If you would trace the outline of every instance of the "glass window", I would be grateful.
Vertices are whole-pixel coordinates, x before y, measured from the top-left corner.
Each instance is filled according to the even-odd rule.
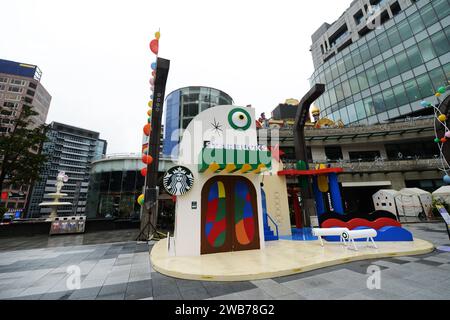
[[[355,67],[356,67],[362,64],[362,60],[361,56],[359,52],[359,50],[354,50],[352,53],[352,58],[354,66]]]
[[[346,108],[344,108],[339,110],[340,114],[340,120],[342,120],[342,121],[345,125],[349,124],[349,119]]]
[[[372,57],[374,57],[378,56],[381,52],[377,42],[376,38],[375,38],[368,42],[368,44],[370,53]]]
[[[344,94],[344,98],[346,98],[352,95],[350,87],[349,81],[345,81],[343,82],[342,83],[342,89]]]
[[[399,84],[393,88],[393,91],[397,102],[399,106],[401,106],[406,104],[409,102],[407,97],[406,94],[403,84]]]
[[[183,109],[183,117],[194,117],[198,115],[199,113],[199,107],[198,103],[190,103],[188,104],[184,104]]]
[[[405,51],[403,51],[396,55],[395,56],[399,70],[400,74],[401,73],[405,72],[411,69],[410,65],[409,64],[407,56]]]
[[[378,41],[381,52],[384,52],[390,49],[391,47],[388,40],[387,35],[385,32],[378,37]]]
[[[337,66],[338,65],[334,64],[331,67],[331,71],[332,79],[334,80],[338,78],[339,76]]]
[[[436,88],[436,89],[446,84],[447,79],[443,71],[440,67],[438,67],[429,72],[429,75],[434,88]]]
[[[325,78],[327,83],[331,82],[332,81],[331,76],[331,71],[329,68],[325,70]]]
[[[389,78],[387,73],[386,68],[383,62],[380,62],[375,68],[378,77],[378,81],[381,82],[385,81]]]
[[[352,94],[356,94],[360,92],[360,87],[359,89],[358,81],[356,77],[354,77],[349,80],[349,81]]]
[[[407,20],[404,20],[398,24],[398,28],[400,36],[403,41],[405,41],[414,35],[412,31]]]
[[[367,116],[370,116],[375,115],[375,108],[372,97],[370,97],[363,100],[364,106]]]
[[[439,18],[441,19],[446,17],[446,16],[450,14],[450,6],[447,0],[434,0],[432,3],[438,17]]]
[[[353,62],[350,55],[346,55],[345,59],[344,57],[344,63],[347,71],[348,70],[352,70],[354,66],[353,63]]]
[[[370,60],[371,58],[371,57],[368,46],[366,45],[362,45],[364,46],[360,47],[360,52],[363,63],[364,63]]]
[[[424,74],[416,78],[417,83],[419,88],[419,91],[421,95],[421,98],[425,98],[433,95],[434,93],[434,91],[433,86],[429,77],[428,74]]]
[[[386,108],[382,94],[383,93],[379,93],[373,96],[373,102],[375,110],[376,113],[380,113],[386,111]]]
[[[340,75],[342,75],[346,73],[345,65],[343,60],[342,59],[337,62],[337,66],[339,74]]]
[[[325,154],[328,160],[337,161],[335,160],[343,159],[342,150],[340,146],[335,147],[329,146],[328,146],[324,148],[325,150]]]
[[[410,16],[409,20],[411,28],[412,28],[413,34],[417,34],[426,28],[419,14],[419,12],[417,12]]]
[[[358,120],[360,120],[366,118],[366,113],[364,108],[364,104],[362,100],[355,102],[355,107]]]
[[[330,99],[330,105],[332,105],[336,104],[337,101],[336,96],[335,88],[333,88],[329,91]]]
[[[437,22],[438,20],[438,18],[433,9],[431,3],[430,3],[424,7],[420,10],[420,13],[424,22],[425,22],[425,26],[428,27]]]
[[[425,39],[418,44],[421,53],[425,62],[429,61],[433,59],[437,56],[430,39]]]
[[[364,71],[357,75],[357,77],[361,90],[362,91],[368,88],[369,86],[366,74]]]
[[[416,45],[414,45],[412,46],[406,50],[407,55],[412,68],[414,68],[423,64],[423,60],[418,48]]]
[[[447,39],[446,36],[443,31],[441,31],[431,36],[431,40],[434,46],[434,48],[438,56],[440,56],[449,52],[450,52],[450,43]]]
[[[393,56],[385,61],[387,73],[388,73],[389,78],[392,78],[398,75],[399,75],[399,69]]]
[[[349,119],[349,123],[352,123],[358,121],[354,103],[352,104],[347,107],[347,108]]]
[[[368,81],[370,86],[373,86],[377,84],[378,82],[378,80],[376,76],[375,68],[373,67],[372,67],[367,70],[366,71]]]
[[[410,80],[409,80],[404,83],[406,94],[408,98],[409,102],[413,102],[420,99],[419,94],[419,93],[417,84],[415,80],[416,79],[412,79]]]
[[[447,64],[443,66],[446,79],[450,82],[450,63]]]
[[[337,95],[337,101],[340,101],[344,99],[344,90],[343,92],[342,86],[343,85],[339,84],[335,87],[336,97]]]
[[[396,26],[392,27],[387,31],[387,35],[390,43],[392,47],[394,47],[402,42],[399,32],[398,32]]]
[[[393,109],[397,107],[397,104],[395,99],[393,90],[391,89],[387,89],[382,92],[385,104],[387,110],[389,110]]]

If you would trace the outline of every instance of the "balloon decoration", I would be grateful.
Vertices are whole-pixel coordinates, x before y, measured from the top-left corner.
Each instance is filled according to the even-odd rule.
[[[142,158],[142,162],[147,165],[151,165],[153,162],[153,157],[149,155],[143,155]]]
[[[145,202],[145,196],[146,195],[142,194],[138,197],[137,202],[140,206],[143,206]]]
[[[155,39],[150,42],[150,50],[156,55],[158,55],[159,49],[159,40],[157,39]]]
[[[444,155],[444,146],[449,143],[450,137],[450,130],[449,125],[447,121],[449,117],[441,112],[441,106],[443,101],[442,96],[446,94],[448,88],[444,86],[437,88],[435,95],[437,101],[436,105],[427,101],[422,101],[421,106],[426,108],[430,107],[434,109],[435,117],[436,118],[435,125],[435,137],[434,141],[438,146],[440,152],[440,156],[439,158],[440,162],[439,166],[439,170],[443,172],[444,176],[443,180],[446,184],[450,184],[450,166],[446,159]]]
[[[143,131],[144,133],[147,137],[150,136],[152,130],[151,125],[150,123],[147,123],[144,127]]]
[[[147,117],[146,116],[147,123],[144,125],[143,130],[145,137],[142,149],[142,161],[147,167],[142,168],[140,172],[143,177],[147,177],[148,170],[148,166],[152,164],[154,160],[150,154],[149,149],[150,136],[152,133],[152,118],[151,118],[153,111],[153,105],[154,89],[156,82],[157,62],[153,62],[151,65],[151,77],[149,81],[151,92],[150,99],[147,105],[149,109],[146,113]],[[159,31],[155,33],[155,39],[151,40],[149,46],[152,53],[158,57],[159,49],[160,32]],[[143,207],[145,200],[145,195],[141,194],[137,201]]]

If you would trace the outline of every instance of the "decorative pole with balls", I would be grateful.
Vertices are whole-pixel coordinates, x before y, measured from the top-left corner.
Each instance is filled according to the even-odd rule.
[[[445,97],[446,94],[450,86],[443,86],[438,88],[435,94],[437,102],[434,104],[427,101],[422,101],[421,104],[423,108],[433,108],[435,119],[434,123],[435,137],[434,141],[437,145],[439,149],[439,164],[438,168],[443,174],[443,179],[446,184],[450,186],[450,144],[450,131],[449,127],[450,113],[450,96]]]
[[[146,166],[141,170],[141,174],[146,177],[144,189],[144,194],[140,195],[137,202],[144,208],[141,217],[141,229],[137,240],[142,241],[150,241],[154,236],[159,234],[155,226],[158,214],[158,199],[159,195],[158,182],[158,174],[161,136],[161,126],[164,100],[167,80],[170,67],[170,61],[159,57],[159,46],[160,32],[155,32],[155,38],[150,43],[150,50],[156,57],[156,62],[151,63],[152,76],[149,82],[151,90],[150,100],[148,104],[147,121],[143,128],[143,132],[146,138],[146,140],[142,148],[142,161]]]

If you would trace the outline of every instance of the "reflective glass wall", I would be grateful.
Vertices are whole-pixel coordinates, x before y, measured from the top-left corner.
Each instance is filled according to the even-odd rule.
[[[142,192],[145,178],[137,171],[125,171],[110,171],[92,174],[91,179],[87,206],[88,218],[112,218],[135,219],[139,219],[141,207],[137,204],[137,199]]]
[[[435,89],[447,85],[450,80],[450,0],[422,0],[411,6],[380,27],[346,48],[317,69],[311,79],[311,84],[325,83],[327,91],[315,103],[320,107],[322,116],[336,121],[341,120],[346,124],[375,124],[421,109],[420,101],[434,96]]]
[[[195,116],[201,112],[209,108],[221,105],[233,105],[233,100],[229,95],[222,91],[213,88],[205,87],[187,87],[174,91],[167,96],[165,110],[165,126],[163,150],[164,157],[177,157],[178,153],[177,147],[182,133],[182,129],[186,129]]]

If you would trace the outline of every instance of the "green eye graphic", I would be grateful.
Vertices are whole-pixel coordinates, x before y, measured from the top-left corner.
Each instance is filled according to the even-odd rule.
[[[229,122],[229,123],[233,129],[240,130],[244,131],[249,129],[251,126],[251,117],[249,113],[245,110],[240,108],[236,109],[233,109],[230,113],[228,118]]]

